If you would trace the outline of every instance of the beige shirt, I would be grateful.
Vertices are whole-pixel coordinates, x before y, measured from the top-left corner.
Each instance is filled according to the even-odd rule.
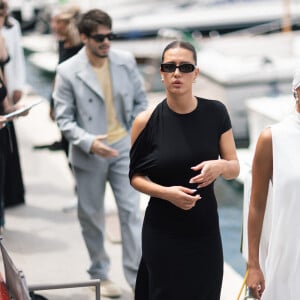
[[[102,67],[93,67],[100,85],[102,89],[104,96],[104,100],[106,105],[107,125],[108,130],[107,135],[108,135],[107,140],[107,144],[111,144],[116,142],[123,138],[127,134],[126,130],[120,123],[117,118],[115,110],[112,90],[112,86],[110,74],[109,63],[106,59]]]

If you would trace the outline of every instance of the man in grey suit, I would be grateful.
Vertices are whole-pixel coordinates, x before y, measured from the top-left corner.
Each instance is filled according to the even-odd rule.
[[[130,185],[128,177],[130,142],[130,133],[132,122],[136,115],[147,107],[146,96],[142,80],[133,55],[127,52],[110,49],[111,43],[115,36],[112,32],[112,21],[109,15],[98,9],[92,9],[82,15],[78,25],[84,47],[79,53],[58,66],[53,94],[56,120],[62,132],[70,143],[69,158],[74,170],[78,195],[78,216],[81,226],[83,235],[91,260],[91,265],[88,271],[92,278],[101,278],[101,295],[111,297],[119,297],[121,292],[118,286],[109,279],[110,260],[104,248],[105,222],[104,197],[106,182],[110,183],[115,197],[119,215],[122,236],[123,266],[125,277],[130,286],[134,288],[138,266],[141,254],[141,219],[139,207],[139,195]]]

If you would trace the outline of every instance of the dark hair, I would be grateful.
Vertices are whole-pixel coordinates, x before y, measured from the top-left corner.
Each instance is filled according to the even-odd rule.
[[[193,45],[190,43],[183,41],[173,41],[167,45],[163,51],[162,56],[162,61],[163,63],[164,59],[165,52],[169,50],[170,49],[179,48],[183,48],[192,52],[194,61],[195,61],[195,64],[197,64],[197,54],[195,49]]]
[[[8,16],[8,5],[6,1],[4,1],[0,0],[0,10],[3,10],[4,14],[5,12],[4,26],[8,28],[14,27],[13,26],[13,24],[9,21]]]
[[[110,16],[105,12],[99,9],[92,9],[82,15],[79,20],[78,25],[78,29],[81,34],[86,34],[84,35],[88,36],[92,33],[97,31],[99,25],[107,26],[110,30],[112,27],[112,20]]]

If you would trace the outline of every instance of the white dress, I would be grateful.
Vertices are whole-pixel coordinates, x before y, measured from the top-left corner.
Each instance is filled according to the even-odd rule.
[[[273,186],[270,210],[270,234],[268,242],[268,249],[265,262],[262,262],[262,268],[265,274],[265,290],[263,294],[262,300],[300,300],[300,114],[296,112],[276,125],[271,126],[273,149]]]

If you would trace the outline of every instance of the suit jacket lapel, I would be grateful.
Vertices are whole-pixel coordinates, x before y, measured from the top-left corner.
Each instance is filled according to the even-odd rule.
[[[84,83],[92,90],[103,100],[104,98],[103,92],[93,69],[87,58],[87,56],[85,50],[85,46],[79,53],[81,57],[80,62],[81,68],[77,71],[77,75],[81,80]]]
[[[109,54],[109,59],[111,76],[113,91],[114,100],[116,97],[121,91],[120,90],[120,84],[122,81],[122,79],[120,71],[120,65],[123,63],[119,61],[118,56],[116,56],[112,50],[111,50]]]

